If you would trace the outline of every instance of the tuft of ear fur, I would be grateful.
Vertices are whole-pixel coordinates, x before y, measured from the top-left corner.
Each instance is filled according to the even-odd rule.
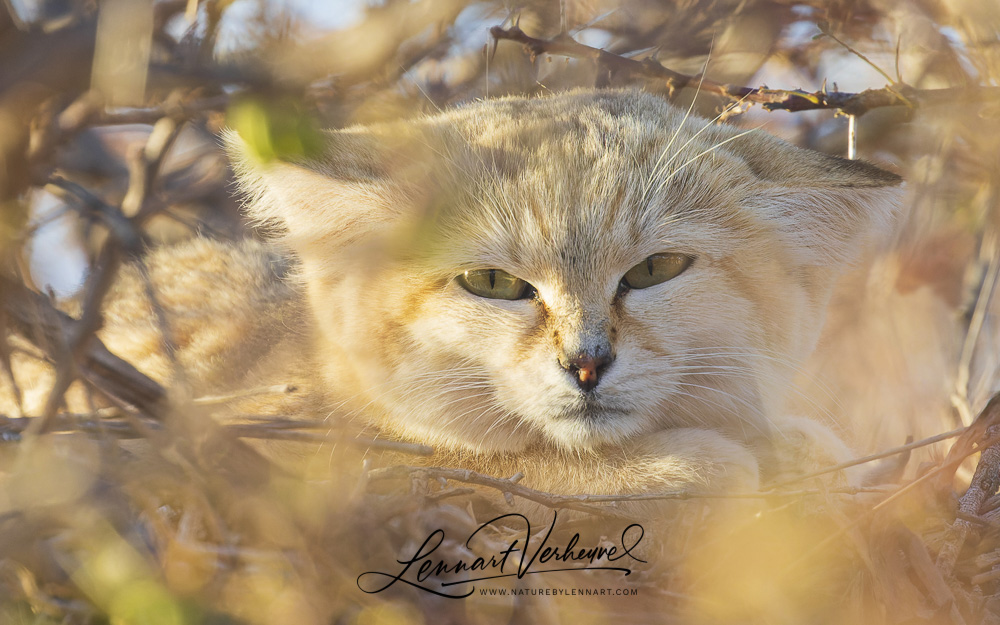
[[[753,137],[733,141],[733,149],[763,184],[763,190],[747,202],[775,224],[780,235],[790,246],[797,260],[806,266],[844,266],[859,258],[868,246],[886,235],[894,222],[902,200],[901,177],[863,161],[849,160],[796,147],[769,135],[754,133]]]
[[[371,229],[391,217],[398,189],[390,180],[381,142],[375,138],[373,130],[356,128],[325,133],[323,150],[320,157],[293,161],[275,160],[263,163],[235,130],[227,129],[223,134],[223,141],[234,171],[239,191],[243,194],[246,215],[259,226],[275,233],[289,247],[299,250],[318,244],[339,246]]]

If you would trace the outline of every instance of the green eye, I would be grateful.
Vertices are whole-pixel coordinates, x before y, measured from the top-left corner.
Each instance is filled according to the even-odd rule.
[[[644,289],[667,281],[681,274],[692,263],[692,258],[683,254],[663,253],[650,256],[629,270],[622,279],[622,286],[633,289]]]
[[[535,290],[526,282],[502,270],[496,269],[468,270],[456,278],[459,284],[469,292],[480,297],[493,299],[516,300],[531,297]]]

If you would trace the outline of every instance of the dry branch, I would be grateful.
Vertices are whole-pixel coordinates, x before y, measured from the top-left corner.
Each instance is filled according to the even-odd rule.
[[[113,236],[102,247],[98,261],[86,281],[81,317],[72,324],[65,324],[62,332],[53,334],[42,348],[57,352],[48,354],[56,366],[56,379],[50,392],[41,416],[28,430],[33,433],[44,433],[62,404],[64,395],[77,376],[76,366],[88,352],[89,345],[102,323],[101,304],[113,283],[119,267],[124,260],[139,249],[141,237],[136,224],[149,216],[144,207],[152,192],[162,161],[179,133],[180,125],[169,118],[162,118],[156,125],[145,146],[132,163],[128,189],[120,208],[110,206],[79,185],[64,180],[54,179],[52,187],[70,192],[98,211],[108,222]]]
[[[516,496],[552,508],[563,508],[600,515],[614,515],[613,509],[588,504],[587,495],[559,495],[536,490],[517,483],[518,476],[506,479],[486,475],[465,469],[434,467],[394,466],[369,470],[365,475],[366,482],[403,479],[440,480],[450,480],[487,487],[499,491],[510,501],[510,496]]]
[[[663,81],[671,92],[687,87],[696,87],[702,91],[722,96],[734,102],[760,103],[766,110],[784,110],[794,112],[810,110],[837,110],[849,115],[859,116],[873,109],[892,106],[937,105],[1000,100],[1000,87],[917,89],[904,84],[895,84],[879,89],[872,89],[857,93],[820,90],[813,91],[756,88],[718,83],[700,75],[688,75],[669,69],[650,57],[639,61],[579,43],[565,33],[551,39],[542,39],[529,36],[516,25],[506,28],[497,26],[489,29],[495,43],[504,40],[522,43],[533,58],[544,53],[592,60],[598,65],[599,87],[608,85],[608,78],[617,75]]]
[[[76,369],[86,381],[104,394],[134,407],[144,414],[158,418],[165,416],[165,401],[166,393],[162,386],[139,371],[132,365],[111,353],[97,337],[89,333],[88,339],[80,343],[76,361]],[[60,346],[65,345],[68,336],[79,335],[78,321],[53,307],[47,298],[28,289],[18,282],[0,275],[0,290],[9,328],[35,344],[51,360],[57,362],[63,355]]]
[[[660,492],[602,495],[588,494],[564,495],[545,492],[518,484],[518,480],[523,477],[520,473],[511,478],[498,478],[469,470],[440,467],[395,466],[370,470],[367,474],[367,481],[402,479],[441,479],[473,484],[497,490],[504,494],[523,498],[551,508],[567,508],[602,515],[611,514],[617,516],[613,507],[598,506],[593,504],[616,504],[620,502],[657,501],[672,500],[741,499],[778,500],[809,496],[876,494],[891,494],[888,490],[877,488],[859,488],[853,487],[783,492],[759,492],[737,493],[705,492],[683,490]]]
[[[943,545],[938,555],[937,566],[948,575],[952,574],[960,551],[964,544],[972,526],[968,518],[978,518],[985,500],[996,493],[1000,485],[1000,445],[993,444],[983,450],[970,486],[959,502],[959,509],[956,520],[949,528]],[[986,429],[986,438],[992,440],[1000,439],[1000,426],[995,425]]]
[[[176,120],[189,119],[211,112],[224,110],[231,101],[233,96],[227,94],[188,100],[170,100],[159,105],[141,108],[126,108],[102,111],[94,117],[92,123],[98,126],[136,124],[152,124],[165,117],[171,118]]]
[[[330,516],[324,520],[316,510],[310,510],[308,523],[280,523],[286,502],[269,490],[239,491],[234,485],[245,477],[242,465],[234,465],[232,452],[248,438],[307,442],[318,445],[332,443],[427,456],[434,450],[424,445],[374,439],[321,420],[306,420],[265,415],[226,415],[242,422],[216,425],[208,414],[218,406],[260,393],[287,392],[287,387],[270,387],[226,395],[203,397],[188,404],[171,406],[170,416],[195,415],[186,423],[156,421],[167,417],[164,388],[109,352],[94,335],[100,323],[101,284],[113,277],[114,269],[99,269],[83,310],[88,317],[79,322],[56,310],[48,298],[27,288],[11,278],[0,277],[0,327],[12,330],[35,343],[65,376],[60,380],[69,383],[78,376],[109,397],[117,407],[73,415],[59,410],[42,422],[48,431],[85,431],[104,441],[112,439],[161,437],[169,430],[178,435],[157,448],[168,462],[143,469],[150,472],[140,477],[152,487],[141,489],[139,499],[128,499],[135,494],[116,492],[117,481],[107,481],[113,488],[96,489],[73,503],[73,514],[64,514],[64,518],[88,518],[83,514],[95,501],[107,506],[104,498],[110,493],[128,505],[128,513],[122,513],[118,521],[123,528],[133,524],[146,537],[150,523],[162,523],[160,538],[166,537],[183,548],[183,554],[217,552],[219,560],[211,559],[214,589],[247,574],[240,567],[255,571],[277,570],[291,560],[306,567],[316,564],[324,574],[323,586],[329,588],[346,570],[342,561],[331,563],[326,557],[338,558],[341,554],[333,545],[354,542],[354,537],[368,549],[384,538],[387,545],[393,544],[388,538],[401,527],[419,526],[420,514],[428,510],[445,523],[452,508],[471,515],[471,507],[465,498],[486,489],[501,493],[509,503],[517,497],[549,507],[570,509],[601,516],[625,516],[625,508],[615,509],[615,503],[657,500],[698,501],[709,499],[756,499],[781,510],[797,503],[796,498],[810,498],[807,502],[840,502],[845,497],[862,495],[849,510],[860,510],[847,527],[817,547],[824,547],[913,491],[934,490],[936,494],[952,494],[954,469],[966,457],[1000,441],[1000,429],[989,408],[970,427],[948,432],[771,486],[775,488],[881,458],[905,454],[918,447],[959,436],[948,458],[937,468],[906,485],[889,489],[854,488],[772,491],[752,493],[703,493],[682,491],[620,495],[560,495],[539,491],[518,483],[521,474],[505,479],[459,469],[402,466],[370,469],[371,458],[367,458],[361,482],[385,481],[413,482],[434,487],[409,498],[395,498],[386,508],[385,522],[375,527],[369,522],[373,511],[381,510],[378,495],[368,494],[361,501],[362,523],[354,528],[352,515],[344,513],[343,500],[323,501],[316,509],[329,510]],[[308,110],[336,105],[348,110],[353,106],[366,106],[380,91],[396,91],[400,80],[413,81],[424,96],[438,102],[475,97],[474,86],[483,76],[472,71],[455,84],[433,77],[423,81],[421,62],[426,59],[435,60],[454,39],[447,31],[453,16],[439,24],[435,36],[413,41],[385,58],[384,66],[368,73],[325,76],[310,85],[284,84],[262,68],[262,64],[245,66],[216,64],[210,60],[219,13],[227,3],[201,2],[207,23],[199,26],[206,33],[200,40],[194,28],[184,41],[175,41],[163,31],[170,16],[199,2],[169,0],[156,4],[155,42],[164,49],[152,69],[150,97],[141,108],[106,109],[104,102],[88,91],[85,79],[62,86],[62,98],[52,98],[50,110],[36,116],[39,124],[31,130],[31,145],[4,148],[4,155],[10,162],[25,163],[23,176],[11,178],[44,185],[73,209],[95,218],[111,231],[106,253],[115,255],[113,264],[105,261],[101,266],[109,267],[139,251],[146,236],[144,219],[154,212],[191,225],[198,219],[185,216],[176,206],[200,199],[204,205],[219,208],[207,184],[187,185],[183,176],[158,174],[158,158],[134,158],[128,206],[117,206],[105,199],[104,191],[69,168],[66,175],[83,183],[73,182],[53,173],[62,151],[72,147],[71,139],[93,127],[123,124],[159,124],[164,137],[174,138],[176,129],[187,120],[204,121],[208,114],[224,110],[233,97],[290,95]],[[1000,101],[1000,89],[994,87],[961,89],[919,90],[886,78],[889,86],[860,93],[768,89],[722,84],[698,75],[689,75],[671,70],[652,59],[637,60],[581,44],[566,33],[550,40],[532,38],[515,26],[490,30],[495,41],[508,40],[524,45],[532,55],[551,54],[585,59],[597,64],[599,86],[612,84],[612,79],[651,80],[665,84],[672,92],[686,87],[698,88],[732,102],[759,103],[766,109],[796,111],[827,109],[857,115],[879,107],[939,104],[952,105],[974,101]],[[991,446],[984,454],[972,484],[955,516],[952,531],[937,555],[940,566],[936,567],[932,557],[938,543],[916,534],[895,519],[882,514],[899,538],[890,556],[898,555],[906,560],[902,575],[915,577],[943,620],[950,609],[952,623],[964,622],[957,606],[970,605],[969,592],[953,587],[955,580],[950,574],[958,559],[960,573],[966,563],[958,558],[970,529],[992,531],[998,521],[987,514],[991,507],[989,497],[996,489],[995,479],[1000,468],[1000,448]],[[273,535],[257,544],[234,519],[242,516],[253,517],[258,508],[268,527],[294,528],[305,533],[293,539],[311,547],[307,550],[270,551],[259,545],[270,545]],[[23,591],[33,607],[48,605],[53,618],[81,613],[88,619],[104,619],[90,603],[57,603],[65,599]],[[58,522],[38,523],[46,516],[33,512],[18,523],[33,526],[27,536],[43,536],[58,549],[65,549],[65,541],[50,541],[48,535],[60,538]],[[993,552],[977,566],[971,580],[972,585],[996,583],[1000,573],[988,569],[1000,562],[1000,552]],[[186,494],[179,503],[160,493],[153,486],[174,480],[177,466],[183,466]],[[39,420],[0,417],[0,440],[24,431]],[[350,605],[329,610],[327,622],[354,618],[361,608],[346,600]],[[623,50],[643,48],[640,32],[630,33],[611,28],[610,32],[624,40]],[[156,294],[146,282],[147,291],[169,350],[170,334],[162,310],[156,304]],[[65,64],[76,75],[83,76],[91,61],[88,55],[79,52]],[[25,65],[30,56],[23,53],[25,47],[12,46],[6,62],[0,62],[0,66]],[[217,516],[227,520],[206,522],[207,535],[192,542],[187,533],[205,529],[192,519],[203,513],[208,519]],[[666,591],[661,583],[654,591],[690,603],[699,599],[678,592],[676,581]],[[154,501],[148,509],[158,511],[138,520],[128,515],[142,509],[145,496]],[[817,549],[805,554],[800,563],[818,569]],[[425,617],[442,618],[438,604],[427,604]],[[884,575],[875,580],[876,592],[896,582]],[[173,527],[171,515],[183,506],[183,527]],[[152,554],[159,565],[177,554],[173,551]],[[892,600],[884,601],[894,621],[908,621],[903,614],[894,614]],[[228,499],[240,500],[239,514],[229,514]],[[31,236],[40,224],[19,231],[20,242]],[[0,366],[9,369],[4,344],[0,341]],[[564,33],[570,18],[563,7],[560,22]],[[206,588],[204,603],[214,606],[211,586]],[[53,394],[49,404],[59,409],[61,394]],[[266,566],[246,562],[268,555]],[[531,616],[542,611],[518,610],[517,617]],[[12,536],[11,525],[0,527],[0,535]],[[332,125],[341,124],[345,118],[337,111]],[[956,79],[946,83],[938,74],[936,84],[960,84]],[[126,464],[120,472],[133,473],[134,465]],[[978,340],[978,331],[970,333],[969,344]],[[45,55],[60,60],[67,55],[63,53]],[[37,43],[48,46],[53,38],[47,37]],[[444,500],[443,506],[418,507]],[[983,592],[988,595],[996,586],[985,586]],[[80,50],[80,43],[62,49]],[[510,81],[500,83],[513,93]],[[866,540],[872,537],[865,532],[856,532]],[[308,573],[294,579],[309,581]],[[655,623],[667,617],[658,612]],[[407,506],[398,506],[398,499],[405,499]],[[209,182],[218,186],[222,176]],[[462,485],[445,485],[449,479]],[[321,592],[309,596],[319,601]],[[629,622],[638,614],[628,613]],[[0,170],[0,187],[5,182]],[[283,579],[294,577],[283,572]],[[959,387],[967,390],[967,381]],[[218,572],[224,569],[228,579]],[[226,494],[221,497],[215,487]],[[476,485],[478,490],[463,486]],[[184,453],[177,459],[178,449]]]
[[[373,438],[345,433],[332,428],[326,422],[306,421],[271,417],[259,423],[242,423],[222,424],[217,427],[221,432],[233,438],[260,439],[318,444],[327,443],[343,443],[359,449],[385,451],[420,456],[428,456],[434,453],[433,447],[421,444]],[[124,411],[117,408],[109,408],[86,414],[70,413],[58,413],[51,418],[47,428],[47,432],[86,432],[122,439],[143,438],[162,430],[163,426],[155,422],[144,423],[140,425]],[[0,440],[13,439],[29,430],[38,419],[30,417],[11,417],[0,415]]]
[[[791,478],[775,484],[766,485],[764,490],[771,490],[816,477],[818,477],[863,464],[901,454],[906,454],[912,450],[930,445],[962,435],[967,431],[968,427],[963,427],[925,438],[919,441],[909,442],[900,446],[844,462],[809,473]]]

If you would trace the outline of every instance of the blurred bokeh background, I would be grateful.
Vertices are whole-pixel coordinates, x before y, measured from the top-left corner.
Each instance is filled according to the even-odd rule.
[[[517,42],[492,40],[490,27],[517,28],[549,42],[567,36],[583,44],[723,84],[812,92],[894,88],[915,95],[909,104],[875,108],[856,118],[858,156],[905,176],[907,196],[898,227],[841,286],[816,358],[804,365],[788,409],[823,420],[839,431],[860,456],[969,426],[997,387],[1000,351],[997,295],[1000,159],[1000,4],[978,0],[571,0],[559,1],[375,0],[5,0],[0,6],[0,265],[4,277],[52,300],[80,297],[93,265],[117,245],[131,254],[193,236],[229,239],[259,236],[243,222],[218,134],[234,126],[262,152],[278,157],[303,153],[318,129],[420,115],[475,99],[599,86],[648,88],[713,119],[733,100],[689,87],[676,90],[648,75],[606,72],[591,59],[528,52]],[[775,583],[717,577],[718,562],[689,579],[661,569],[634,583],[645,593],[638,600],[583,604],[544,598],[443,601],[417,593],[360,594],[354,579],[366,561],[393,561],[398,550],[443,524],[465,531],[477,522],[467,494],[416,478],[393,494],[367,494],[354,459],[339,461],[344,477],[309,481],[274,472],[259,458],[251,478],[201,447],[175,458],[169,441],[140,470],[120,457],[114,432],[84,418],[54,434],[31,439],[19,414],[5,414],[0,445],[0,623],[218,623],[603,622],[612,616],[654,622],[743,622],[771,609],[767,622],[998,622],[995,530],[1000,502],[988,498],[961,553],[942,570],[925,567],[941,551],[953,510],[976,465],[970,461],[941,490],[925,493],[859,534],[853,520],[871,503],[852,501],[846,512],[813,507],[804,526],[781,516],[768,531],[749,530],[737,543],[779,541],[788,548],[765,568]],[[726,123],[760,126],[800,146],[840,155],[848,151],[848,118],[836,110],[770,111],[746,102],[726,115]],[[831,591],[822,575],[780,582],[827,530],[829,522],[850,538],[849,583]],[[940,466],[951,439],[915,451],[907,464],[884,460],[885,474],[903,483]],[[760,565],[759,553],[734,550],[731,566]],[[58,366],[59,351],[42,354]],[[812,572],[831,567],[820,557]],[[0,298],[14,298],[9,281]]]

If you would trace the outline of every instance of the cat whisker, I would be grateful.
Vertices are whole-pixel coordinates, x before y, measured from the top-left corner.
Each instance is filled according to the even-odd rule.
[[[736,421],[746,437],[746,426],[750,426],[759,434],[766,434],[768,430],[764,426],[770,422],[762,411],[760,407],[744,399],[718,388],[694,384],[686,381],[680,381],[676,383],[679,387],[695,388],[701,390],[714,392],[745,407],[751,415],[758,419],[750,419],[734,405],[726,406],[710,399],[700,394],[685,393],[681,390],[677,393],[691,398],[697,401],[711,405],[721,409],[736,417]]]
[[[477,410],[481,410],[480,414],[472,422],[478,422],[486,413],[487,409],[495,409],[495,402],[485,402],[485,405],[474,406],[463,412],[456,415],[444,423],[446,428],[457,421],[464,419],[468,415]],[[470,397],[469,399],[492,398],[492,393],[485,393],[479,395]],[[496,424],[496,422],[487,429],[487,434]]]
[[[672,171],[659,185],[656,190],[659,194],[665,187],[675,176],[684,171],[686,167],[705,156],[714,152],[718,149],[729,143],[759,130],[764,126],[762,125],[744,131],[717,143],[684,162],[680,167]]]
[[[789,359],[758,353],[754,351],[745,351],[739,348],[734,348],[735,351],[705,353],[699,354],[693,358],[689,356],[678,360],[682,362],[686,360],[699,360],[706,357],[715,356],[729,356],[736,354],[743,358],[756,358],[763,361],[786,368],[792,373],[801,376],[811,383],[816,385],[837,407],[841,405],[831,390],[824,385],[822,381],[803,369],[799,364]],[[786,391],[801,399],[813,410],[829,420],[837,422],[837,416],[829,409],[820,404],[817,400],[809,394],[804,392],[798,385],[792,384]],[[699,348],[716,350],[719,348]]]
[[[512,421],[514,421],[514,426],[510,434],[513,435],[526,421],[507,409],[505,409],[498,413],[494,421],[486,430],[483,435],[485,437],[489,435],[498,425]]]
[[[342,418],[350,419],[363,414],[377,402],[383,398],[415,391],[419,391],[424,397],[421,405],[433,402],[443,395],[479,387],[487,387],[490,379],[477,368],[473,367],[463,368],[430,372],[422,375],[418,374],[388,389],[393,382],[389,381],[368,388],[342,401],[337,407],[341,407],[360,397],[370,397],[369,401],[355,409],[342,414]],[[472,373],[480,374],[482,382],[476,382],[468,379]],[[436,389],[434,393],[427,393],[428,387],[434,386],[438,382],[445,383]],[[460,384],[455,384],[455,376],[459,376],[458,380],[465,380]]]
[[[664,155],[668,152],[683,126],[684,121],[679,125],[667,146],[664,149],[648,178],[648,183],[644,187],[641,198],[644,202],[648,200],[648,193],[655,179],[662,174],[683,151],[704,132],[730,111],[742,104],[746,96],[737,101],[726,106],[716,117],[708,121],[681,146],[671,156],[666,163],[660,164]],[[687,119],[695,103],[693,99],[691,104],[683,119]],[[658,193],[665,186],[661,184],[657,189]],[[700,80],[704,81],[704,71]],[[699,92],[701,86],[701,82],[699,82]]]
[[[706,62],[702,69],[702,73],[697,88],[690,104],[679,123],[672,134],[667,144],[661,152],[657,160],[654,164],[650,175],[641,195],[641,200],[645,200],[653,180],[659,173],[659,166],[679,135],[690,116],[696,103],[702,87],[707,69],[708,58]]]
[[[791,371],[806,378],[809,382],[817,385],[829,399],[836,401],[836,395],[820,380],[807,371],[798,363],[772,350],[761,348],[756,348],[752,350],[745,348],[706,347],[702,348],[692,348],[679,353],[681,359],[691,354],[695,354],[695,358],[718,356],[738,356],[742,358],[755,358],[786,367]],[[704,353],[699,350],[709,350]]]

